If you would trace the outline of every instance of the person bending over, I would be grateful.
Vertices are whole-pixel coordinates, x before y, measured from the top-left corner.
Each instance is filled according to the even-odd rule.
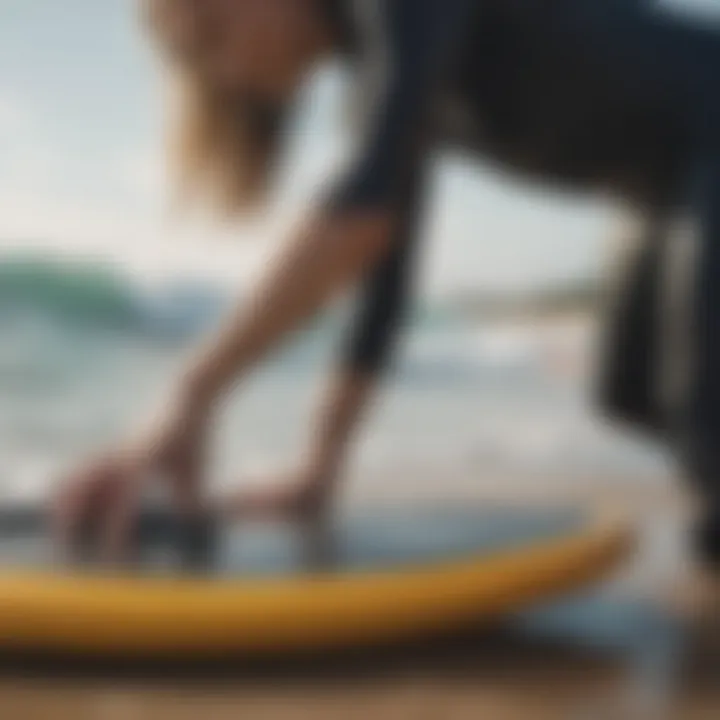
[[[294,476],[269,489],[228,499],[222,510],[313,514],[327,505],[347,457],[351,439],[389,358],[411,294],[418,220],[426,199],[432,154],[450,146],[502,168],[568,190],[610,194],[622,202],[638,219],[631,242],[640,249],[613,294],[598,395],[602,409],[669,442],[700,494],[703,557],[717,560],[719,516],[720,346],[720,176],[720,35],[638,0],[166,0],[144,0],[148,25],[182,92],[184,103],[176,118],[175,148],[182,188],[232,213],[259,206],[272,183],[288,115],[311,75],[324,61],[344,62],[355,98],[352,158],[290,238],[253,293],[230,316],[221,331],[197,349],[162,402],[162,412],[101,458],[88,462],[62,484],[53,513],[58,536],[67,540],[101,496],[105,498],[100,546],[107,559],[120,559],[128,552],[130,532],[143,489],[158,478],[170,485],[177,511],[191,519],[205,512],[203,469],[208,431],[224,397],[241,386],[252,370],[340,293],[359,283],[362,297],[321,411],[312,444]],[[681,316],[664,310],[664,251],[685,239],[676,237],[679,216],[690,218],[697,250]],[[490,242],[479,227],[477,242]]]

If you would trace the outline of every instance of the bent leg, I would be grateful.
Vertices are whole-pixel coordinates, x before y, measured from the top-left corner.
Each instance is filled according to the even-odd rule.
[[[673,339],[674,361],[669,364],[664,380],[666,401],[672,415],[674,439],[681,462],[699,494],[701,507],[697,538],[700,550],[706,560],[720,568],[720,150],[705,154],[689,188],[690,234],[675,239],[675,243],[692,242],[690,269],[684,302],[676,306],[676,331]]]
[[[623,231],[622,246],[623,257],[619,267],[615,269],[608,296],[599,351],[595,397],[601,411],[612,420],[627,423],[644,432],[657,432],[663,430],[664,420],[657,392],[657,360],[660,349],[660,302],[665,226],[657,217],[647,214]]]
[[[667,441],[700,500],[701,510],[694,538],[700,559],[715,567],[720,563],[720,153],[717,164],[706,165],[693,181],[688,195],[689,220],[662,221],[658,216],[645,216],[624,240],[630,247],[616,273],[610,292],[599,359],[596,399],[602,411],[612,420],[624,422],[641,431]]]

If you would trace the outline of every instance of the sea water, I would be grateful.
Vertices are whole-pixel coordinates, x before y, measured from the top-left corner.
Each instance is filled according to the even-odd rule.
[[[592,345],[592,324],[586,321],[565,322],[489,323],[462,317],[431,318],[411,322],[393,367],[376,398],[353,455],[353,475],[359,482],[377,475],[404,477],[411,486],[413,473],[433,471],[443,474],[502,471],[516,475],[591,474],[653,479],[666,470],[666,462],[658,450],[603,424],[593,413],[588,399],[587,354]],[[214,287],[180,282],[151,293],[96,269],[70,269],[34,262],[0,264],[0,486],[2,494],[35,496],[76,461],[110,443],[158,403],[191,344],[208,330],[228,302]],[[335,318],[300,335],[235,389],[217,423],[210,470],[213,484],[252,482],[269,469],[291,465],[311,436],[318,397],[341,344],[345,321]]]

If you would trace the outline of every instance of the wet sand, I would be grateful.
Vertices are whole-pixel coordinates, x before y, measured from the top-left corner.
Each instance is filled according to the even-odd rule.
[[[127,673],[113,671],[36,668],[4,670],[0,686],[3,717],[33,720],[154,720],[158,718],[223,720],[242,716],[278,720],[339,718],[418,719],[523,719],[594,718],[612,720],[634,717],[710,720],[717,717],[720,693],[708,667],[695,669],[661,716],[650,707],[646,715],[623,714],[624,697],[632,686],[632,670],[620,657],[586,651],[572,645],[477,633],[458,646],[444,646],[440,643],[361,658],[309,663],[301,667],[265,668],[230,667]]]
[[[594,718],[612,720],[635,717],[709,720],[720,716],[720,635],[715,618],[705,619],[703,628],[687,634],[684,619],[665,610],[694,587],[679,534],[687,508],[681,493],[671,483],[659,483],[652,489],[618,484],[616,489],[599,479],[556,479],[554,483],[509,484],[497,478],[481,487],[464,477],[442,483],[443,498],[486,503],[574,502],[622,504],[637,520],[641,529],[640,553],[604,585],[568,603],[510,619],[501,627],[471,629],[458,636],[369,653],[299,660],[262,667],[237,664],[199,667],[141,668],[80,667],[63,662],[24,662],[5,660],[0,665],[0,706],[3,718],[23,720],[154,720],[158,718],[220,720],[241,717],[275,720],[332,719],[422,720]],[[644,698],[645,715],[628,713],[628,698]],[[428,502],[436,492],[428,488]]]

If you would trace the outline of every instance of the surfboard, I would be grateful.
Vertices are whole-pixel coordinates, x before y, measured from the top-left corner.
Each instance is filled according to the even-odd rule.
[[[0,651],[38,651],[74,655],[137,658],[187,657],[191,659],[229,655],[273,655],[390,643],[461,628],[466,624],[488,620],[561,595],[601,579],[629,555],[634,543],[632,527],[621,519],[578,509],[412,508],[341,514],[319,527],[285,523],[211,524],[188,533],[172,515],[160,509],[143,512],[137,527],[137,562],[121,571],[89,565],[55,566],[42,511],[35,507],[0,507]]]

